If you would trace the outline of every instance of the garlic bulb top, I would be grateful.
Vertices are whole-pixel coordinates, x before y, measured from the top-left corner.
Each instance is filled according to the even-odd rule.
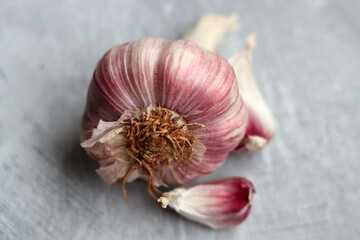
[[[155,186],[181,184],[217,169],[224,161],[230,151],[237,147],[244,136],[248,122],[247,110],[240,96],[237,80],[233,68],[228,61],[217,54],[204,50],[193,42],[182,40],[171,41],[151,37],[113,47],[105,54],[96,67],[89,89],[86,109],[82,120],[82,145],[92,157],[101,163],[98,173],[107,183],[114,183],[120,180],[130,181],[140,176],[149,180],[149,192],[152,187],[156,190]]]

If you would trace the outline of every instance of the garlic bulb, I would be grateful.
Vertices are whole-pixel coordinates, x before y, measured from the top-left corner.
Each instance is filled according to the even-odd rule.
[[[227,228],[238,224],[245,220],[249,214],[251,209],[251,202],[253,194],[255,190],[251,182],[243,178],[228,178],[217,181],[195,185],[184,188],[177,188],[169,192],[164,193],[157,201],[161,202],[163,208],[169,206],[181,215],[191,220],[212,228]]]
[[[126,200],[125,183],[141,177],[148,181],[148,190],[152,197],[158,199],[157,194],[163,194],[156,187],[161,186],[180,185],[217,169],[224,162],[230,151],[253,151],[261,149],[272,139],[275,129],[274,120],[256,84],[251,71],[251,54],[255,42],[254,35],[250,35],[245,52],[237,53],[228,61],[214,52],[226,34],[236,26],[236,16],[227,17],[212,15],[201,18],[188,32],[184,38],[189,40],[176,40],[172,41],[150,37],[116,46],[109,50],[100,60],[95,70],[89,89],[86,109],[82,120],[81,145],[89,155],[101,164],[97,172],[107,184],[116,184],[121,181]]]
[[[217,54],[205,50],[192,42],[184,40],[171,41],[151,37],[113,47],[105,54],[96,67],[92,81],[89,88],[87,104],[82,123],[82,145],[91,156],[101,164],[97,172],[108,184],[120,181],[124,184],[139,177],[147,179],[149,193],[156,198],[152,190],[159,192],[155,186],[182,184],[215,170],[224,162],[229,152],[235,149],[244,137],[248,121],[247,111],[241,98],[235,73],[228,61]]]

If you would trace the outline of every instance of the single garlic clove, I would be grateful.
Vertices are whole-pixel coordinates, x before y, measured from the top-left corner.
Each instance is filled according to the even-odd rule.
[[[223,41],[224,38],[227,33],[237,28],[237,14],[233,14],[228,16],[218,15],[206,15],[200,18],[187,32],[184,36],[183,39],[189,40],[194,42],[203,48],[207,50],[212,52],[216,51]]]
[[[163,208],[169,206],[181,215],[191,220],[215,229],[232,227],[244,221],[250,213],[252,196],[255,190],[251,182],[243,178],[233,177],[207,183],[190,186],[186,188],[178,188],[163,194],[157,201],[161,202]]]
[[[275,132],[276,127],[274,118],[267,105],[257,85],[252,72],[252,68],[251,64],[252,60],[252,54],[255,43],[255,34],[250,34],[248,37],[245,51],[236,53],[228,60],[233,67],[238,81],[239,90],[243,100],[248,110],[249,120],[245,136],[244,138],[236,149],[242,151],[255,151],[264,147],[272,138]]]

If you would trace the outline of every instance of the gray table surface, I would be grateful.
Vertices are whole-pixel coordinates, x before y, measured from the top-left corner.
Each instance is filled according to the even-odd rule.
[[[360,239],[360,96],[360,1],[309,1],[200,1],[114,1],[20,1],[2,0],[0,12],[0,239],[262,239]],[[171,39],[179,38],[198,17],[207,13],[240,14],[240,30],[228,36],[219,53],[227,57],[235,50],[243,48],[246,35],[254,31],[258,37],[254,60],[255,76],[277,120],[278,130],[273,142],[261,152],[245,155],[231,154],[227,162],[217,171],[194,182],[202,182],[229,176],[243,176],[253,181],[257,191],[250,216],[242,225],[228,230],[214,231],[193,223],[168,210],[163,210],[149,196],[142,181],[129,184],[127,190],[132,203],[125,203],[120,189],[106,185],[94,172],[97,166],[79,146],[79,124],[84,107],[87,88],[95,65],[104,52],[115,44],[138,39],[149,35]]]

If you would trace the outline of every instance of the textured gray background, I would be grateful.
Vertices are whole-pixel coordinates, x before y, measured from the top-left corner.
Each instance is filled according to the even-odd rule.
[[[158,1],[20,1],[2,0],[0,12],[0,239],[256,239],[360,239],[360,126],[359,94],[360,86],[360,1],[286,1],[189,1],[175,2],[166,0]],[[228,176],[245,176],[254,182],[257,192],[250,217],[240,226],[229,230],[215,231],[187,221],[171,211],[162,210],[149,196],[144,182],[139,181],[127,186],[131,204],[125,202],[120,188],[114,188],[103,183],[94,172],[96,165],[79,147],[78,132],[80,119],[84,108],[87,87],[98,59],[113,45],[151,35],[171,39],[178,38],[201,14],[212,13],[236,13],[240,15],[240,29],[228,37],[219,52],[228,57],[234,50],[243,48],[246,35],[253,31],[257,33],[258,40],[254,58],[255,75],[278,123],[278,131],[272,143],[261,152],[247,155],[231,155],[225,165],[213,174],[199,178],[196,183]]]

